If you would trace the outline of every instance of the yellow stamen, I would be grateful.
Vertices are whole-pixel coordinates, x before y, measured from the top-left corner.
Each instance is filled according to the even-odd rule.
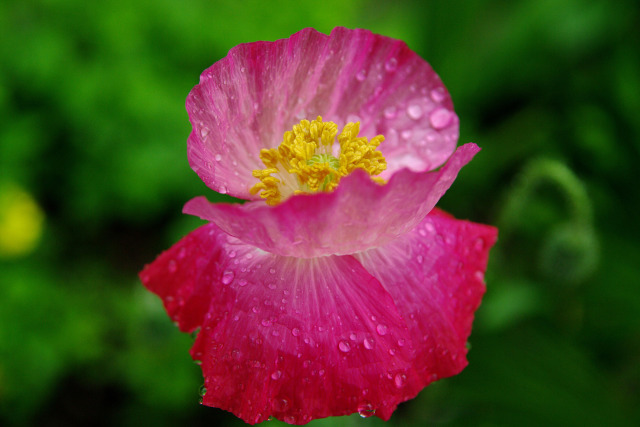
[[[276,205],[292,195],[333,191],[338,186],[340,179],[357,169],[363,169],[372,176],[372,180],[380,184],[386,183],[383,179],[376,176],[386,169],[386,161],[381,152],[376,150],[379,144],[385,140],[381,134],[369,140],[365,137],[358,137],[360,123],[348,123],[337,137],[340,148],[339,158],[333,156],[333,148],[338,129],[334,122],[323,122],[319,115],[315,121],[302,120],[299,124],[294,125],[292,131],[285,132],[282,143],[276,148],[260,150],[260,158],[267,168],[254,170],[252,175],[261,180],[250,189],[251,194],[259,194],[270,205]]]

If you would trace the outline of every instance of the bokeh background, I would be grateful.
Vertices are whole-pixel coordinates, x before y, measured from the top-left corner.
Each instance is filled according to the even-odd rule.
[[[0,424],[52,426],[85,425],[244,425],[229,413],[198,405],[202,374],[188,354],[194,337],[180,333],[163,311],[160,300],[143,289],[136,275],[143,265],[202,222],[180,214],[183,203],[198,194],[217,200],[186,163],[186,139],[191,130],[183,102],[201,72],[237,43],[284,38],[308,25],[326,33],[336,26],[363,27],[404,41],[431,63],[451,91],[461,122],[461,142],[474,141],[484,149],[464,170],[439,205],[458,217],[498,225],[501,233],[486,276],[488,290],[471,335],[470,365],[461,375],[435,383],[396,411],[388,426],[609,426],[640,425],[640,185],[640,10],[635,0],[469,0],[385,2],[326,0],[319,2],[115,0],[101,2],[11,0],[0,2]],[[381,426],[384,422],[355,416],[314,421],[311,426]]]

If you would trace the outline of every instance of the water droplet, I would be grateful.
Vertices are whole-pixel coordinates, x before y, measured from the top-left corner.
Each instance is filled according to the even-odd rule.
[[[388,329],[386,325],[379,324],[376,328],[377,333],[382,336],[386,335],[388,331]]]
[[[204,397],[207,391],[207,387],[206,389],[205,385],[202,385],[199,390],[199,392],[200,396]]]
[[[389,355],[394,356],[396,352],[396,350],[394,349],[389,349],[388,351]]]
[[[451,121],[452,117],[452,113],[445,108],[438,108],[431,113],[429,118],[431,124],[434,129],[442,129],[448,126]]]
[[[363,344],[365,348],[369,350],[373,349],[375,345],[375,341],[373,339],[369,338],[365,338],[363,341]]]
[[[412,104],[414,105],[410,105],[407,109],[407,113],[410,118],[414,120],[417,120],[421,118],[423,114],[422,108],[418,105],[416,104]]]
[[[271,374],[271,378],[274,380],[278,380],[281,377],[282,373],[280,370],[276,370]]]
[[[359,71],[356,75],[356,79],[359,81],[364,81],[366,78],[366,70],[362,69],[364,70]]]
[[[403,130],[401,133],[401,137],[405,140],[411,139],[410,138],[412,134],[411,130]]]
[[[387,60],[385,64],[385,68],[388,72],[392,72],[396,70],[398,65],[398,62],[396,58],[395,57],[388,60]]]
[[[200,130],[201,137],[204,138],[207,136],[210,130],[206,127],[202,127]]]
[[[295,416],[289,415],[288,415],[284,417],[283,421],[286,423],[291,424],[295,424],[296,420]]]
[[[233,271],[228,270],[223,273],[222,278],[221,280],[224,285],[229,285],[233,280],[235,275]]]
[[[396,387],[401,388],[404,384],[406,379],[406,375],[397,373],[399,374],[397,374],[395,375],[394,380]]]
[[[370,417],[375,414],[375,410],[371,404],[363,404],[359,406],[358,407],[358,411],[359,415],[363,418],[367,418]]]
[[[405,344],[405,340],[403,339],[399,339],[397,342],[398,346],[403,347]]]
[[[426,237],[427,235],[427,231],[423,228],[419,228],[418,232],[421,236]]]
[[[223,185],[218,188],[218,192],[221,194],[226,194],[227,192],[227,188]]]
[[[216,154],[214,157],[215,160],[218,161],[218,162],[222,160],[222,156],[220,154]]]
[[[444,88],[443,87],[439,87],[434,89],[430,92],[430,95],[433,100],[434,101],[439,103],[440,102],[444,100],[446,96],[446,92]]]
[[[349,336],[352,341],[355,341],[357,338],[356,334],[352,333],[351,332],[350,336]]]
[[[421,264],[422,262],[423,264],[424,258],[422,255],[418,255],[416,258],[417,262]]]
[[[477,251],[481,251],[485,246],[485,241],[481,238],[477,238],[474,244],[474,247]]]
[[[484,281],[484,272],[480,271],[482,270],[477,270],[474,274],[474,276],[477,280],[482,281]]]
[[[386,108],[385,108],[383,113],[385,117],[385,118],[390,119],[394,118],[396,115],[396,109],[394,106],[390,106]]]
[[[170,260],[168,263],[168,269],[170,273],[175,273],[177,270],[177,264],[175,260]]]
[[[339,350],[345,353],[349,352],[351,348],[350,349],[350,344],[346,341],[340,341],[338,345]]]
[[[238,286],[243,287],[247,285],[248,283],[246,279],[240,279],[238,282]]]
[[[300,334],[300,329],[298,328],[293,328],[291,331],[292,335],[296,337],[298,337]]]

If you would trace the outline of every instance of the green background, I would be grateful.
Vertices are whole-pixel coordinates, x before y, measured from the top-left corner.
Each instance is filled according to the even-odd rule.
[[[640,157],[640,12],[636,0],[500,0],[379,2],[327,0],[319,2],[116,0],[102,2],[13,0],[0,3],[0,187],[18,186],[35,198],[45,216],[41,240],[33,250],[0,259],[0,425],[64,426],[69,425],[243,425],[241,421],[223,411],[198,405],[201,372],[188,353],[194,337],[180,333],[165,314],[159,299],[144,290],[137,278],[138,270],[202,221],[180,214],[183,203],[197,195],[217,198],[188,167],[185,146],[190,127],[183,102],[201,72],[238,43],[284,38],[308,25],[328,34],[333,26],[361,27],[402,40],[433,65],[451,92],[461,124],[460,142],[474,141],[484,149],[464,170],[439,205],[456,216],[500,226],[500,240],[492,252],[486,279],[488,291],[474,323],[468,367],[461,375],[433,384],[412,401],[401,405],[388,424],[396,426],[569,426],[640,425],[640,247],[638,166]],[[375,418],[363,420],[356,416],[314,421],[311,426],[377,426],[385,424]]]

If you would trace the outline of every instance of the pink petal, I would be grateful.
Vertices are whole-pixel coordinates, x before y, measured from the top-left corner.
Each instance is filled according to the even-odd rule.
[[[262,202],[240,204],[211,204],[203,197],[193,199],[185,205],[183,212],[214,222],[227,233],[263,250],[285,256],[310,257],[333,254],[344,255],[383,245],[414,228],[434,206],[455,179],[459,171],[480,149],[474,144],[470,143],[459,148],[443,168],[436,172],[425,172],[417,173],[407,169],[397,172],[386,185],[377,185],[363,172],[357,171],[342,180],[335,192],[296,196],[275,207],[267,206]]]
[[[458,119],[453,110],[451,99],[440,79],[429,65],[402,42],[359,29],[353,30],[338,27],[328,36],[307,28],[283,40],[242,44],[231,49],[228,55],[203,72],[200,81],[189,94],[186,104],[193,130],[188,140],[188,156],[190,164],[207,185],[217,191],[246,199],[257,199],[247,191],[256,181],[251,171],[264,168],[258,157],[261,148],[276,147],[282,140],[283,134],[303,118],[312,119],[319,115],[338,124],[340,128],[348,121],[361,121],[361,135],[369,138],[381,133],[388,140],[379,147],[389,162],[385,178],[404,167],[422,171],[436,168],[448,158],[455,149],[458,136]]]
[[[316,418],[357,412],[388,418],[399,403],[415,396],[420,389],[420,381],[413,368],[414,351],[407,329],[390,296],[379,283],[351,256],[332,256],[313,259],[288,258],[266,253],[228,236],[211,223],[194,231],[148,266],[140,275],[146,287],[161,296],[170,314],[183,330],[201,327],[192,351],[193,358],[201,361],[207,391],[203,399],[204,404],[229,410],[250,424],[264,421],[271,415],[293,424],[302,424]]]
[[[408,324],[413,344],[417,352],[416,367],[425,385],[437,379],[457,374],[467,365],[466,354],[466,343],[470,333],[474,314],[485,291],[484,276],[490,249],[497,239],[497,228],[456,219],[435,209],[412,232],[382,247],[355,255],[369,273],[378,279],[393,298],[401,314]]]

